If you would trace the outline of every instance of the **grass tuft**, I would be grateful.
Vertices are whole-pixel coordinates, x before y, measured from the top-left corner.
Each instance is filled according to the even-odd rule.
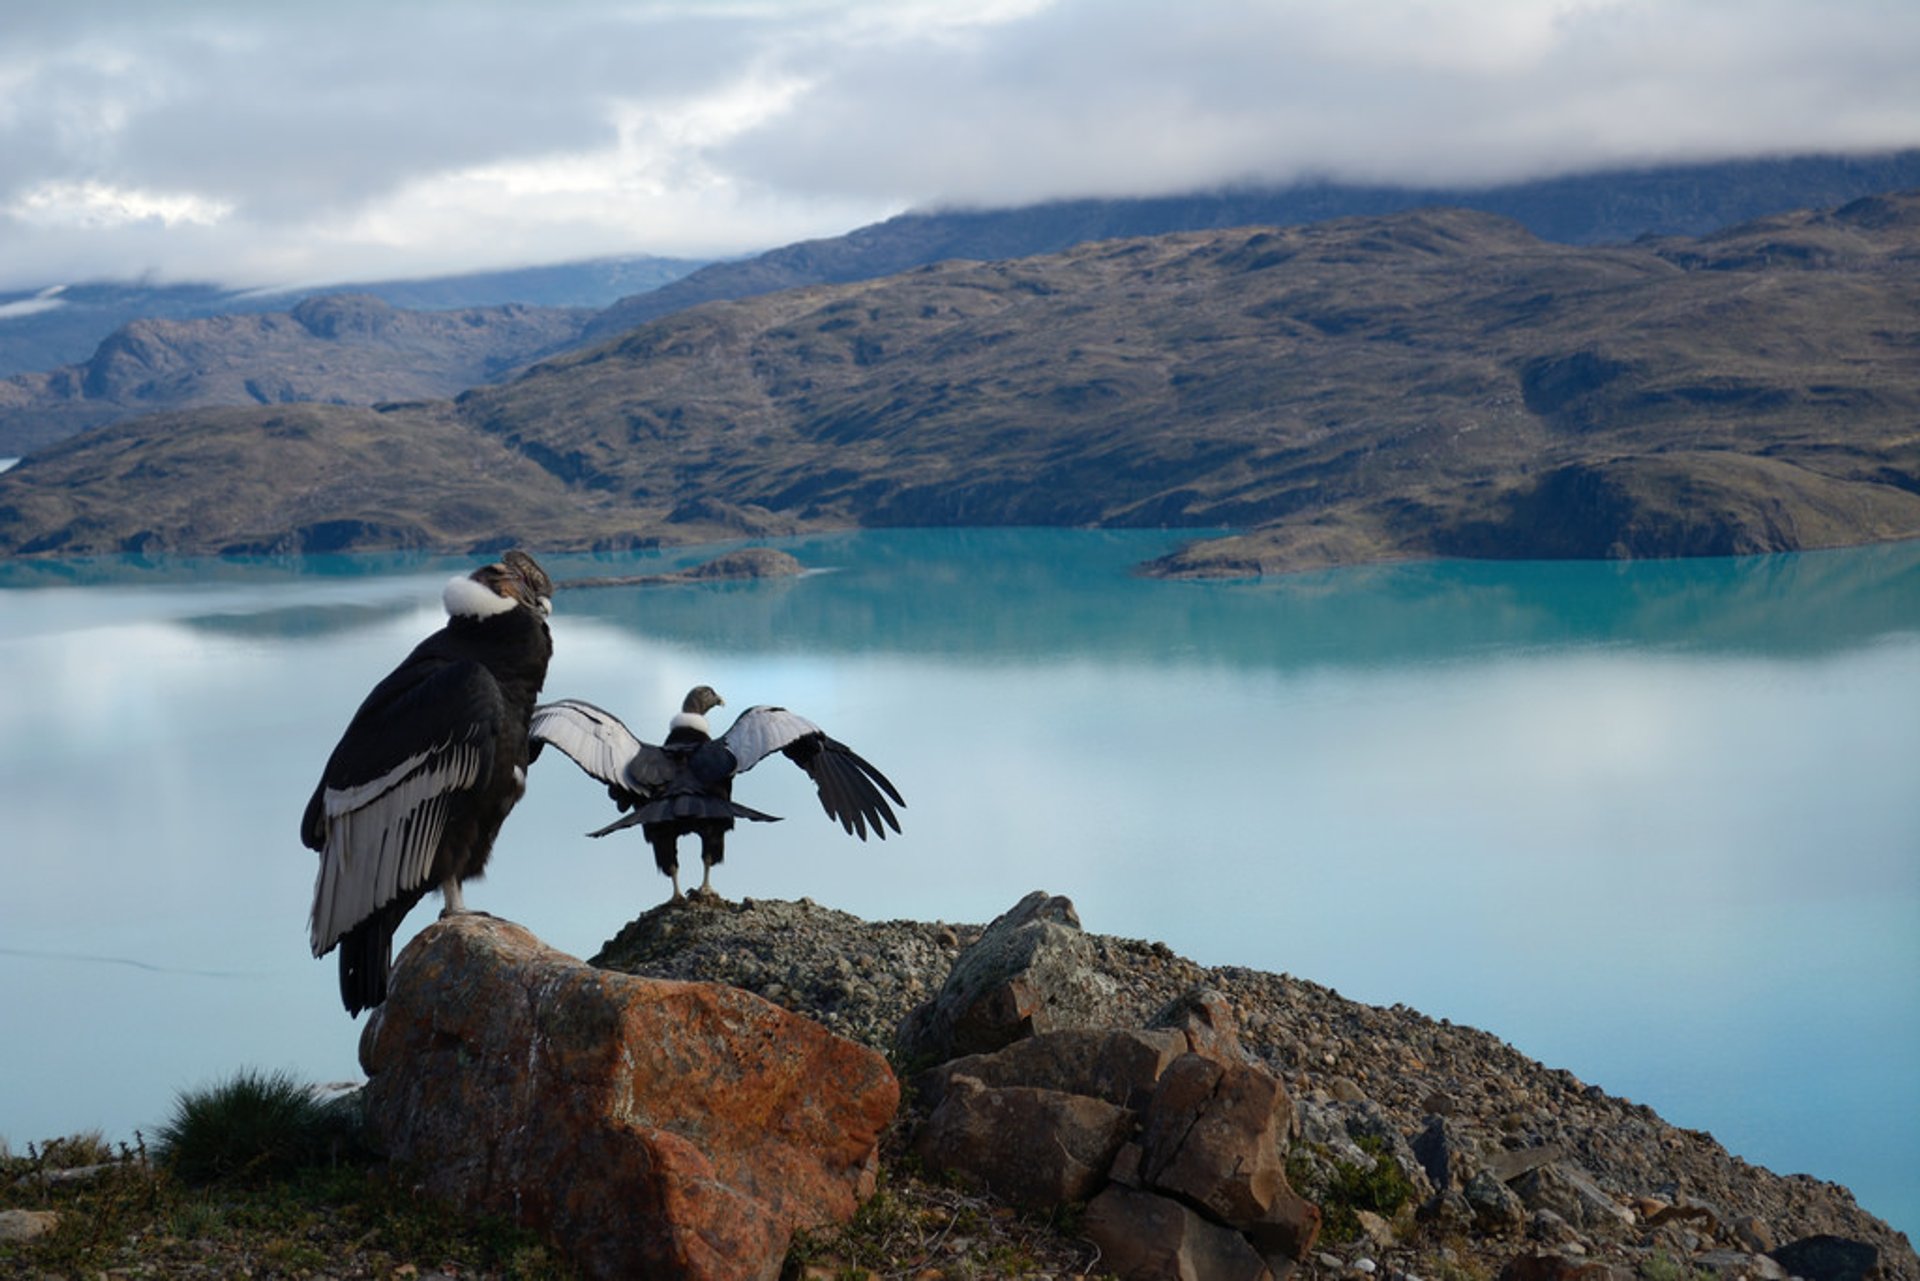
[[[174,1115],[156,1133],[158,1159],[177,1179],[197,1186],[234,1177],[282,1177],[295,1171],[358,1158],[362,1149],[357,1103],[352,1099],[321,1101],[310,1086],[283,1072],[263,1073],[243,1068],[226,1082],[204,1090],[181,1092]]]

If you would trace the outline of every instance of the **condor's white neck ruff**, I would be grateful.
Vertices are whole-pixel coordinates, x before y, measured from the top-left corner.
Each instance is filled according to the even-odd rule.
[[[481,618],[503,614],[515,608],[517,601],[500,595],[466,575],[450,579],[443,592],[443,602],[448,615]]]
[[[706,717],[698,713],[684,711],[674,714],[670,721],[669,730],[691,729],[711,738],[709,723]]]

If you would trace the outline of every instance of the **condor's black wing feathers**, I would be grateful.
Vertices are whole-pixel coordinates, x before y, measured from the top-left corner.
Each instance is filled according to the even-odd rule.
[[[714,744],[732,755],[734,773],[743,773],[776,750],[805,770],[815,783],[823,809],[849,833],[865,839],[869,830],[884,840],[889,826],[898,833],[901,826],[886,798],[905,808],[905,802],[896,788],[875,766],[804,718],[781,707],[759,706],[748,708]]]
[[[302,842],[323,854],[310,927],[315,954],[324,954],[347,930],[398,899],[415,901],[431,888],[431,868],[454,801],[491,775],[500,734],[511,713],[498,682],[482,664],[437,650],[429,641],[377,685],[363,701],[328,760],[301,822]]]

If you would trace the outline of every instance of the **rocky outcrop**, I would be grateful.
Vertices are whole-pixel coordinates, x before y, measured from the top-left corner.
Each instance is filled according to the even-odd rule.
[[[1669,1125],[1647,1108],[1533,1061],[1485,1032],[1429,1018],[1403,1006],[1369,1007],[1295,976],[1194,965],[1160,944],[1084,933],[1067,924],[1070,905],[1042,893],[1025,901],[1054,907],[1021,915],[1061,928],[1047,964],[1078,957],[1065,971],[1067,991],[1104,993],[1086,1012],[993,1049],[951,1059],[914,1078],[924,1134],[958,1087],[977,1117],[1005,1104],[1014,1131],[1002,1140],[1036,1149],[1049,1117],[1068,1118],[1079,1166],[1099,1165],[1102,1110],[1038,1096],[1043,1090],[1145,1115],[1170,1066],[1185,1055],[1256,1065],[1281,1082],[1293,1108],[1284,1166],[1292,1191],[1328,1212],[1305,1267],[1321,1275],[1501,1276],[1627,1281],[1678,1268],[1687,1275],[1774,1277],[1774,1268],[1812,1279],[1831,1266],[1833,1281],[1920,1281],[1920,1263],[1906,1238],[1860,1208],[1845,1188],[1803,1175],[1781,1176],[1729,1155],[1710,1135]],[[959,976],[977,973],[979,926],[903,921],[868,922],[807,903],[749,902],[650,912],[624,929],[595,962],[665,977],[705,977],[750,988],[884,1050],[901,1018],[925,1031],[934,1006],[973,1008],[952,998]],[[1081,1271],[1139,1276],[1257,1276],[1274,1270],[1247,1232],[1222,1223],[1188,1200],[1144,1186],[1144,1146],[1136,1137],[1117,1151],[1081,1222],[1105,1234],[1098,1256],[1081,1255]],[[1028,990],[1009,1007],[1054,1017],[1050,985],[1016,966],[977,991]],[[1041,1204],[1086,1185],[1070,1163],[1059,1162],[1053,1191],[1018,1193]],[[1006,1175],[981,1164],[979,1184],[1005,1196]]]
[[[1184,993],[1141,1029],[1049,1025],[1094,1023],[1115,1013],[1114,988],[1093,971],[1092,950],[1069,900],[1036,891],[988,926],[978,941],[957,957],[943,989],[902,1021],[903,1053],[925,1055],[931,1046],[1005,1045],[949,1060],[923,1074],[918,1089],[934,1105],[913,1144],[925,1168],[960,1179],[1024,1209],[1046,1212],[1089,1201],[1086,1230],[1110,1269],[1126,1281],[1179,1277],[1202,1281],[1272,1281],[1306,1258],[1320,1229],[1320,1212],[1289,1187],[1283,1163],[1293,1128],[1293,1107],[1282,1082],[1243,1052],[1225,998],[1207,990]]]
[[[1114,990],[1091,963],[1090,949],[1071,901],[1036,890],[990,924],[982,936],[957,958],[936,998],[911,1012],[900,1026],[897,1043],[903,1062],[939,1062],[960,1055],[998,1049],[1022,1037],[1060,1028],[1100,1026],[1111,1009]]]
[[[899,1086],[881,1056],[744,991],[720,984],[647,979],[596,970],[547,947],[521,927],[478,914],[443,919],[418,935],[398,960],[387,1002],[374,1013],[361,1044],[369,1122],[388,1156],[411,1166],[428,1193],[465,1208],[502,1215],[543,1232],[586,1276],[772,1280],[797,1229],[845,1221],[874,1186],[877,1140],[898,1106]]]

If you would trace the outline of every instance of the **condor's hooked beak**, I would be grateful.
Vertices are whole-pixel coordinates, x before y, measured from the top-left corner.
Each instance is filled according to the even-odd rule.
[[[499,564],[505,575],[500,586],[516,599],[546,616],[551,614],[554,586],[551,579],[533,558],[525,552],[515,549],[506,553]]]

